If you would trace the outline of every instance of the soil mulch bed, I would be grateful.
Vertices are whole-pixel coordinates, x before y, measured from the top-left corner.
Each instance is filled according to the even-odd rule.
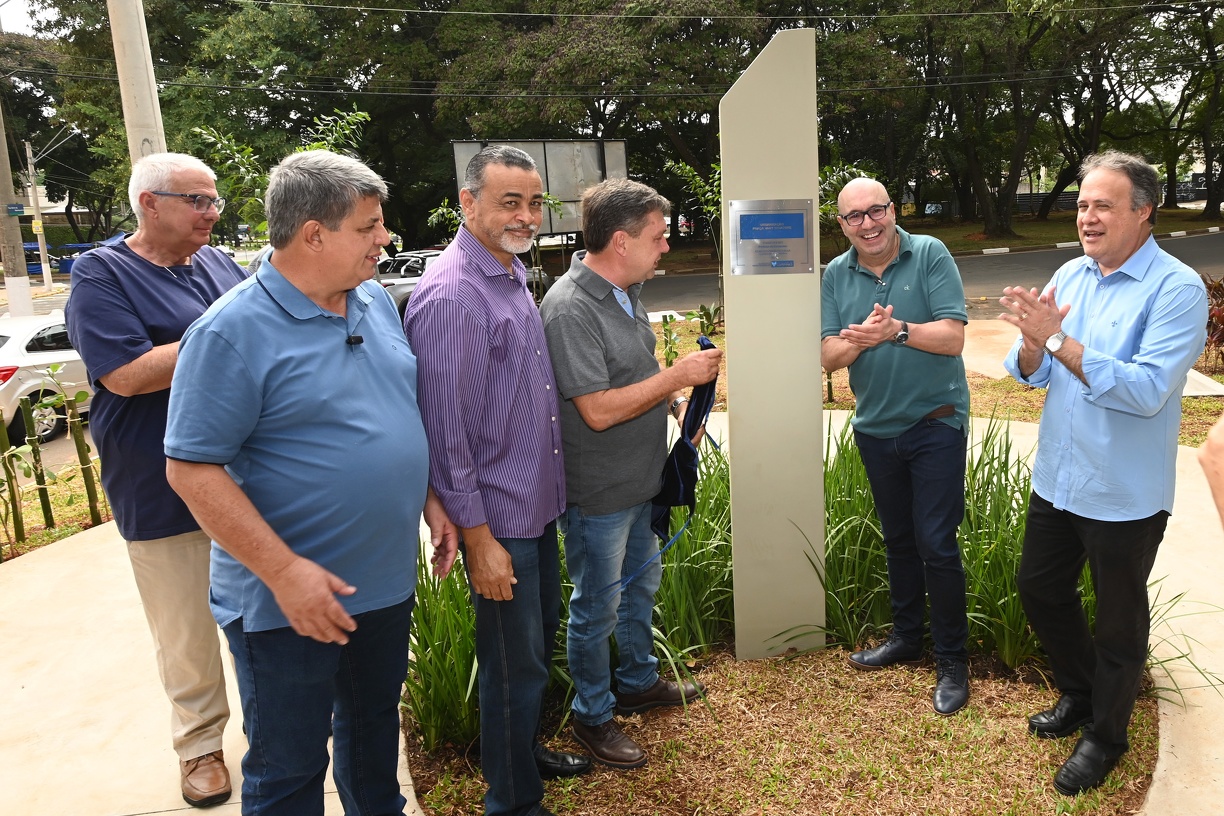
[[[642,768],[624,773],[599,766],[585,777],[547,782],[545,805],[560,816],[601,816],[626,813],[665,816],[799,814],[905,814],[1130,814],[1141,809],[1155,764],[1158,747],[1156,700],[1146,695],[1139,700],[1131,728],[1132,748],[1101,789],[1072,800],[1057,793],[1050,784],[1054,773],[1073,748],[1074,739],[1038,740],[1027,734],[1026,715],[1050,706],[1056,698],[1037,672],[1014,673],[982,657],[973,662],[972,699],[965,710],[947,719],[934,714],[929,703],[934,674],[930,665],[863,673],[847,666],[844,649],[828,649],[794,658],[736,661],[728,651],[713,655],[698,675],[710,691],[708,702],[683,709],[660,709],[621,720],[626,732],[647,750],[651,761]],[[408,759],[419,800],[429,815],[454,816],[481,812],[482,783],[477,762],[451,749],[431,758],[410,747]],[[581,752],[564,727],[549,747]]]

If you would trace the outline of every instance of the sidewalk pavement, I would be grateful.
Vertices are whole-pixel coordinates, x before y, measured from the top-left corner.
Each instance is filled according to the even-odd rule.
[[[0,665],[0,687],[8,691],[5,726],[0,732],[0,813],[15,816],[119,816],[194,812],[179,796],[176,757],[169,745],[169,710],[158,680],[151,643],[123,543],[112,522],[67,538],[0,566],[0,639],[6,650]],[[1159,624],[1152,633],[1158,656],[1168,656],[1189,646],[1198,666],[1224,677],[1224,630],[1215,607],[1224,607],[1224,534],[1193,448],[1178,449],[1178,488],[1174,512],[1153,573],[1161,600],[1186,592],[1173,614],[1182,616]],[[1143,814],[1201,813],[1224,789],[1224,698],[1187,665],[1178,665],[1171,674],[1185,692],[1185,702],[1160,702],[1160,756]],[[233,680],[226,660],[233,713],[223,746],[236,791],[230,803],[208,810],[218,816],[236,816],[240,811],[240,760],[245,749]],[[1000,360],[1013,339],[1002,332],[970,330],[965,360],[973,371]],[[1009,425],[1015,451],[1031,453],[1036,443],[1036,425],[1016,422]],[[411,814],[419,814],[406,765],[401,760],[400,777]],[[727,439],[726,414],[714,414],[709,425],[712,437]],[[343,812],[329,775],[325,814]],[[826,412],[824,421],[838,428],[847,420],[846,412]],[[1172,685],[1157,674],[1157,685]]]

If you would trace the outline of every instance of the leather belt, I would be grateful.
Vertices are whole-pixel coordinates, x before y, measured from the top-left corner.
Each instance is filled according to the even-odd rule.
[[[922,418],[924,420],[937,419],[955,416],[955,409],[951,404],[940,406],[929,413]]]

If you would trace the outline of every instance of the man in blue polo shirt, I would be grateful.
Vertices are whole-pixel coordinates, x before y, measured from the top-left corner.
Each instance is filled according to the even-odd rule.
[[[271,174],[266,200],[272,254],[252,278],[215,303],[186,333],[174,382],[165,444],[168,478],[213,540],[211,605],[234,656],[250,748],[243,760],[243,814],[297,814],[321,811],[329,729],[334,729],[334,777],[346,813],[401,814],[406,803],[397,780],[400,690],[406,675],[421,509],[435,534],[435,572],[449,572],[458,538],[432,494],[427,501],[428,450],[416,398],[416,362],[389,296],[371,280],[386,236],[381,209],[387,185],[358,160],[320,150],[288,156]]]
[[[90,411],[90,427],[101,457],[103,486],[128,551],[140,597],[155,645],[161,682],[172,705],[172,740],[180,760],[181,795],[192,806],[214,805],[229,799],[231,786],[222,751],[223,732],[229,716],[218,633],[208,606],[209,539],[166,480],[163,446],[171,381],[183,332],[215,300],[246,277],[246,272],[207,242],[226,202],[217,195],[214,171],[193,156],[167,153],[144,157],[133,166],[128,195],[137,220],[137,230],[116,245],[89,250],[74,264],[66,317],[70,340],[84,361],[95,392]]]
[[[943,243],[927,236],[911,236],[896,225],[895,209],[881,183],[861,177],[848,183],[838,197],[839,222],[852,247],[828,265],[822,281],[822,367],[830,372],[847,367],[856,401],[853,430],[872,490],[886,549],[894,630],[883,644],[851,654],[848,661],[857,669],[875,670],[899,663],[916,663],[923,653],[925,599],[930,598],[930,627],[936,666],[936,685],[931,699],[936,713],[950,715],[964,707],[969,697],[965,577],[956,533],[964,514],[968,389],[962,357],[966,313],[959,271]]]

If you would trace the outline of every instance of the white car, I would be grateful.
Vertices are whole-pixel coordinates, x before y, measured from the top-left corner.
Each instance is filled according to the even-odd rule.
[[[42,398],[66,391],[71,397],[84,390],[92,398],[92,392],[83,361],[71,345],[67,334],[63,312],[58,310],[48,315],[24,317],[0,317],[0,407],[11,444],[20,445],[26,442],[24,419],[20,412],[21,397],[29,397],[34,407]],[[35,407],[35,428],[40,441],[47,442],[66,431],[65,410],[61,407]],[[88,409],[88,399],[77,406],[84,414]],[[62,366],[57,373],[51,374],[50,369],[55,363]]]

